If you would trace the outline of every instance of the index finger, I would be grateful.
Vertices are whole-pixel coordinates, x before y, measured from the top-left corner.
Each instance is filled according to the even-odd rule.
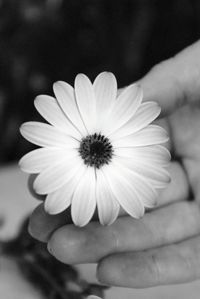
[[[200,214],[197,203],[191,202],[179,202],[146,214],[140,221],[138,221],[128,216],[121,217],[114,223],[111,226],[103,227],[96,222],[90,222],[87,226],[80,228],[76,227],[73,225],[66,225],[60,228],[53,233],[48,243],[48,249],[57,259],[65,263],[73,264],[88,263],[93,263],[98,261],[105,256],[118,252],[135,251],[158,247],[180,241],[198,234],[200,233]]]

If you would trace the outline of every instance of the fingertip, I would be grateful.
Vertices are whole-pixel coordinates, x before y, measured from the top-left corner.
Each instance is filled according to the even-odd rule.
[[[100,283],[112,286],[120,287],[137,288],[135,289],[142,288],[153,286],[151,281],[154,277],[153,271],[151,272],[148,259],[145,254],[141,253],[128,252],[124,253],[118,253],[108,256],[101,260],[97,267],[96,276]]]
[[[96,273],[96,277],[99,282],[104,284],[105,282],[104,272],[102,264],[103,264],[103,261],[101,261],[97,264]]]
[[[35,180],[37,176],[37,174],[31,174],[28,179],[28,188],[32,196],[36,198],[36,199],[43,200],[44,200],[46,196],[37,194],[34,189],[33,186]]]
[[[46,217],[43,204],[41,204],[36,207],[36,208],[32,213],[29,220],[28,231],[32,237],[40,241],[44,242],[48,241],[46,239],[46,231],[44,234],[44,227],[43,222],[44,224],[44,218]]]
[[[118,276],[119,275],[119,271],[115,271],[113,268],[112,264],[110,264],[110,259],[112,259],[112,257],[108,257],[110,256],[106,257],[99,262],[96,269],[96,277],[99,282],[105,285],[117,285],[116,281],[119,279],[115,276],[117,275]]]
[[[106,254],[113,249],[115,241],[113,237],[112,231],[108,231],[110,227],[102,227],[98,222],[93,222],[83,227],[78,227],[72,224],[70,225],[65,225],[61,227],[52,234],[49,240],[48,248],[49,248],[51,253],[59,260],[65,263],[72,264],[76,264],[95,263]]]
[[[87,247],[86,241],[86,237],[84,232],[85,228],[80,228],[73,225],[64,225],[55,231],[49,238],[47,247],[50,253],[63,263],[72,264],[79,264],[84,263],[86,262],[86,258],[84,254],[85,250],[85,247]]]
[[[30,218],[28,230],[31,236],[38,240],[42,242],[47,242],[54,231],[60,227],[66,224],[71,222],[71,219],[69,210],[67,210],[59,214],[55,215],[50,215],[46,212],[44,208],[44,204],[42,203],[34,210]]]

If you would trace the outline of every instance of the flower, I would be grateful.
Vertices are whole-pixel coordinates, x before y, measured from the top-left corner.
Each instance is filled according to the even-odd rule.
[[[22,170],[28,173],[38,173],[33,186],[37,194],[46,195],[45,210],[51,214],[60,213],[71,205],[71,213],[74,224],[84,226],[90,221],[97,206],[100,223],[104,225],[114,223],[121,207],[134,218],[139,218],[143,216],[145,208],[155,206],[159,189],[166,187],[170,179],[166,168],[169,162],[170,155],[167,149],[161,145],[169,139],[165,130],[159,126],[151,123],[159,115],[161,110],[156,102],[142,102],[143,94],[142,90],[137,84],[133,84],[126,88],[117,96],[117,84],[115,76],[108,72],[103,72],[97,76],[93,84],[84,74],[77,74],[74,88],[65,82],[61,81],[55,83],[53,87],[56,98],[45,95],[41,95],[36,98],[34,103],[37,110],[49,124],[37,122],[28,122],[21,125],[20,132],[27,140],[41,147],[28,153],[20,160],[19,164]]]

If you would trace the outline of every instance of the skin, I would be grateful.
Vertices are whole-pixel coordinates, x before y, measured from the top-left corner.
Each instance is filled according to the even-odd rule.
[[[113,225],[103,227],[95,219],[85,227],[79,228],[71,224],[70,211],[53,216],[48,215],[44,212],[43,203],[31,215],[29,230],[34,237],[44,242],[48,242],[48,249],[56,258],[63,262],[72,264],[97,262],[97,278],[105,284],[133,288],[143,288],[160,285],[188,282],[200,278],[200,150],[200,42],[197,42],[174,57],[157,65],[139,82],[144,90],[144,99],[157,101],[161,106],[163,119],[159,121],[169,132],[171,140],[170,146],[173,159],[170,166],[170,171],[172,179],[168,187],[160,194],[158,207],[147,212],[141,220],[136,220],[126,215],[122,211],[121,215]]]

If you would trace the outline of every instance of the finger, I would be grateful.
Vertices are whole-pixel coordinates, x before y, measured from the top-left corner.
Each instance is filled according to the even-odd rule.
[[[56,215],[50,215],[44,211],[44,204],[40,204],[33,212],[30,218],[28,230],[29,230],[29,232],[32,236],[40,241],[45,242],[49,239],[53,231],[64,225],[68,223],[72,223],[70,210],[68,209],[65,211]]]
[[[200,41],[187,48],[174,57],[163,62],[154,67],[146,76],[139,81],[143,89],[144,93],[144,99],[148,101],[154,101],[158,102],[162,109],[162,112],[167,113],[172,112],[176,108],[181,106],[185,104],[199,101],[200,87],[199,81],[200,67],[200,62],[199,58],[200,52]]]
[[[59,228],[63,226],[68,224],[72,224],[71,212],[69,208],[61,213],[55,215],[51,215],[46,212],[44,208],[44,204],[43,203],[39,205],[38,205],[31,215],[29,221],[29,225],[28,229],[31,236],[38,240],[42,242],[48,242],[49,239],[52,233]],[[97,221],[98,215],[97,211],[96,210],[95,213],[92,219]],[[121,211],[122,214],[125,211]]]
[[[44,195],[40,195],[36,193],[33,187],[34,180],[36,179],[37,175],[35,174],[31,174],[28,179],[28,188],[30,192],[36,199],[43,200],[45,199],[45,196]]]
[[[82,263],[96,262],[103,257],[111,253],[136,250],[142,250],[180,241],[184,239],[200,233],[200,213],[196,203],[194,202],[180,202],[155,210],[150,213],[146,213],[142,219],[138,220],[132,218],[128,216],[120,217],[115,223],[110,226],[104,227],[96,222],[91,223],[84,227],[80,228],[76,227],[73,225],[66,225],[60,228],[52,234],[48,244],[49,251],[58,259],[63,262],[71,264]]]
[[[97,276],[100,281],[105,284],[133,288],[145,288],[159,285],[183,283],[191,281],[200,278],[200,237],[198,236],[179,243],[151,250],[139,252],[130,252],[117,254],[106,257],[99,263],[97,270]]]

